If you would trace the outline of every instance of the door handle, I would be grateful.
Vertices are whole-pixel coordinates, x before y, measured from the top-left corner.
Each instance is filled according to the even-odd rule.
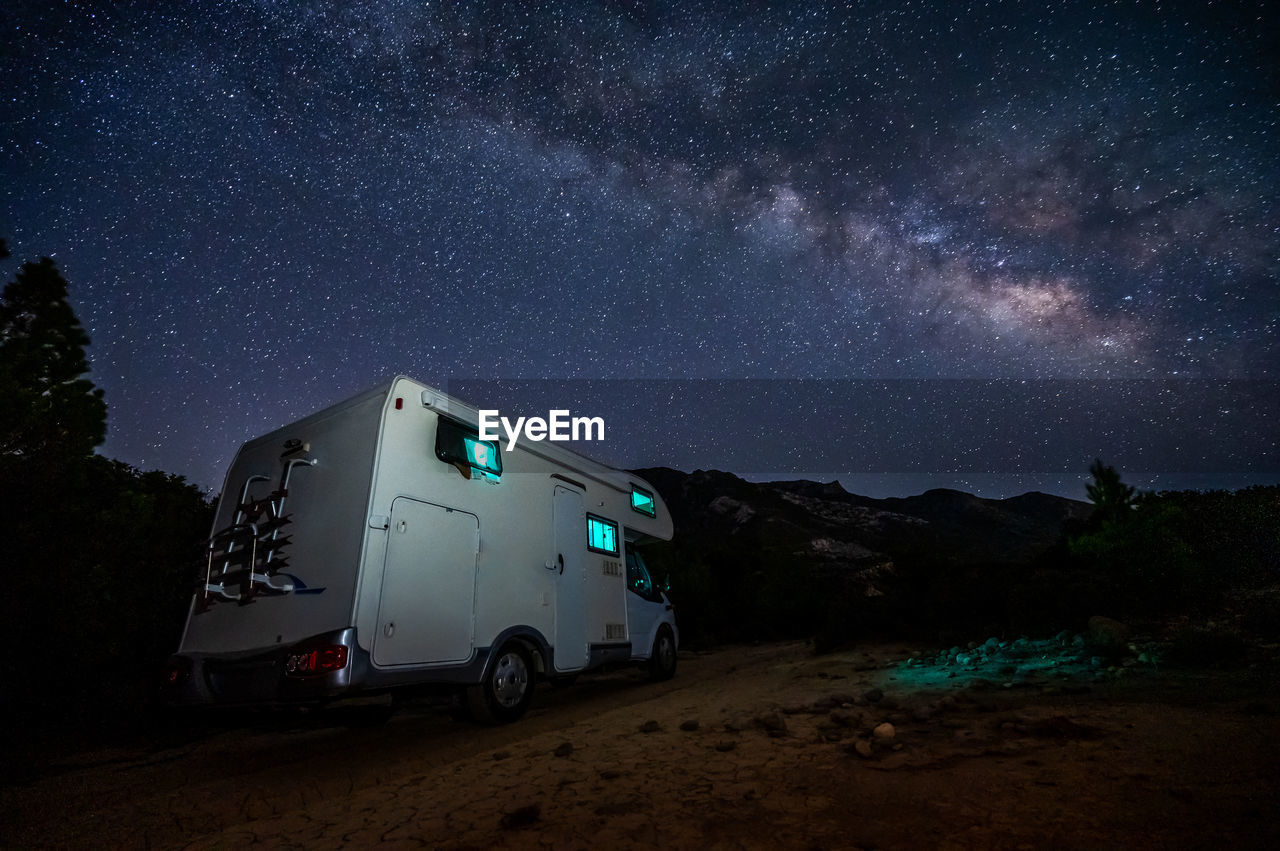
[[[562,575],[564,571],[564,559],[562,554],[558,554],[557,558],[559,567],[559,573]]]

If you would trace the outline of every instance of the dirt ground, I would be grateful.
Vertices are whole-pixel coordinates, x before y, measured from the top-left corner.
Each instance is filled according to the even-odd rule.
[[[426,704],[402,707],[385,725],[361,727],[367,710],[235,719],[128,747],[102,748],[43,766],[35,780],[0,788],[0,844],[12,847],[191,847],[669,848],[1280,848],[1280,696],[1271,662],[1224,670],[1175,671],[1133,658],[1111,669],[1103,660],[1068,659],[1035,643],[1001,652],[922,657],[918,648],[883,644],[820,657],[795,642],[683,654],[675,680],[654,685],[632,670],[584,679],[570,689],[540,689],[530,714],[516,724],[491,729],[456,721]]]

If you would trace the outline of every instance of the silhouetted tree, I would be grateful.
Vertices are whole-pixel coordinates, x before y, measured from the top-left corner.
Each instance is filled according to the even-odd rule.
[[[0,459],[86,456],[105,439],[106,409],[102,391],[84,376],[90,370],[85,350],[90,341],[67,299],[67,283],[52,260],[46,257],[37,262],[25,263],[0,296]]]
[[[1112,466],[1105,466],[1101,459],[1096,459],[1089,469],[1094,478],[1094,482],[1086,485],[1086,493],[1095,506],[1095,515],[1102,521],[1116,520],[1129,514],[1135,503],[1135,488],[1122,483],[1119,473]]]

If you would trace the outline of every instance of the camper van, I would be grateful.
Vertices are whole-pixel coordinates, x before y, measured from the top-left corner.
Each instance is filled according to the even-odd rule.
[[[477,409],[438,390],[403,376],[243,445],[230,465],[178,652],[166,669],[166,690],[172,702],[186,705],[316,702],[402,690],[452,694],[455,707],[485,721],[508,722],[524,714],[539,680],[568,681],[578,674],[615,663],[643,664],[659,680],[675,674],[678,634],[672,604],[649,575],[638,545],[672,538],[672,520],[657,490],[638,476],[594,462],[554,442],[481,440]]]

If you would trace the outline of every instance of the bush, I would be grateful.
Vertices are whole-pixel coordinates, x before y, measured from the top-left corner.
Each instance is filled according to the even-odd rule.
[[[1218,625],[1211,624],[1204,626],[1185,626],[1174,633],[1163,656],[1169,664],[1189,666],[1208,666],[1235,662],[1243,658],[1247,645],[1245,640],[1237,631]]]

